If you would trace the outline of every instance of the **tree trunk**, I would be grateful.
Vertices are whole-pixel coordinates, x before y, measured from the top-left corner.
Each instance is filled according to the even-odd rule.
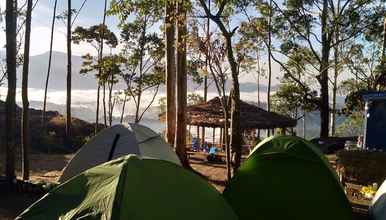
[[[16,68],[17,44],[16,39],[17,35],[16,31],[17,27],[17,0],[7,0],[6,3],[6,58],[7,68],[8,88],[6,102],[6,126],[5,130],[6,136],[6,178],[9,183],[13,183],[15,176],[15,159],[16,137],[15,133],[16,117]]]
[[[109,73],[111,74],[111,80],[109,88],[109,125],[111,128],[112,124],[112,118],[114,105],[112,99],[112,94],[114,82],[114,74],[113,72]]]
[[[337,80],[339,73],[339,66],[338,68],[339,62],[339,50],[338,46],[335,46],[334,51],[334,75],[333,79],[332,98],[332,108],[331,127],[331,136],[335,136],[336,124],[336,105],[337,87]]]
[[[206,75],[204,77],[204,95],[203,93],[204,102],[208,101],[207,100],[208,90],[208,76]],[[210,44],[210,19],[208,16],[207,20],[206,33],[206,39],[208,44]],[[207,48],[206,53],[206,60],[205,62],[206,74],[208,73],[208,68],[209,62],[208,57],[209,59],[209,52],[208,48],[210,47],[205,47]],[[202,129],[202,146],[205,145],[205,137],[206,133],[205,130],[205,126],[203,126]],[[208,0],[208,8],[210,12],[211,4],[211,0]]]
[[[336,100],[338,83],[337,81],[340,70],[339,63],[339,56],[340,50],[339,52],[340,46],[338,43],[340,38],[340,31],[338,27],[336,27],[334,31],[335,44],[334,49],[334,72],[332,93],[333,97],[332,104],[332,108],[331,127],[331,136],[335,136],[336,124],[336,104],[337,106]],[[337,6],[337,13],[339,13],[340,9],[340,1],[338,1]]]
[[[330,47],[330,43],[328,39],[327,27],[328,5],[328,0],[323,0],[323,8],[322,12],[321,21],[322,27],[321,25],[322,45],[322,56],[320,68],[320,72],[319,81],[321,88],[320,90],[321,94],[320,113],[321,123],[320,138],[327,138],[329,134],[329,96],[328,79],[329,59]]]
[[[29,111],[28,90],[28,86],[29,64],[30,45],[31,27],[31,17],[33,4],[32,0],[28,0],[27,5],[26,21],[25,28],[26,26],[25,32],[24,51],[24,55],[22,75],[22,97],[23,109],[22,113],[21,134],[22,156],[22,172],[23,180],[29,180],[29,162],[28,158],[29,140]]]
[[[386,65],[385,67],[386,61],[386,15],[384,18],[384,25],[383,29],[384,31],[383,40],[382,55],[381,54],[382,58],[381,60],[382,68],[382,72],[385,76],[386,78]]]
[[[98,83],[97,92],[97,98],[96,103],[97,101],[96,108],[96,121],[94,134],[96,135],[98,133],[99,129],[99,115],[100,99],[100,86],[101,88],[99,81],[96,83]]]
[[[234,168],[236,171],[239,167],[241,163],[242,143],[241,138],[242,132],[241,134],[240,123],[240,97],[239,88],[238,77],[233,77],[233,89],[231,95],[231,142],[232,150],[233,150],[235,154]]]
[[[71,118],[72,120],[71,113],[71,101],[72,85],[71,87],[72,81],[72,59],[71,61],[72,55],[72,51],[71,44],[72,38],[71,34],[72,14],[71,9],[72,11],[71,4],[71,0],[68,0],[68,7],[67,28],[67,63],[67,90],[66,111],[66,134],[67,144],[70,144],[71,138]]]
[[[125,92],[124,100],[123,103],[121,115],[120,121],[121,125],[123,122],[124,115],[126,103],[127,97],[127,93]]]
[[[146,32],[147,26],[146,19],[142,28],[141,38],[139,48],[140,46],[140,53],[139,72],[139,79],[140,79],[137,84],[137,91],[138,89],[137,100],[136,110],[135,119],[135,123],[139,123],[140,119],[141,121],[140,114],[140,109],[142,97],[142,90],[143,70],[144,67],[143,64],[145,46]]]
[[[204,79],[204,100],[206,103],[207,99],[207,93],[208,89],[207,76],[205,76]],[[205,126],[202,126],[201,134],[201,138],[202,142],[201,143],[201,147],[203,148],[205,144],[205,134],[206,136],[205,130]]]
[[[139,120],[140,116],[139,110],[140,108],[141,96],[141,92],[139,89],[137,96],[136,112],[135,113],[135,123],[139,123],[140,119]]]
[[[260,99],[260,80],[261,70],[260,61],[260,57],[259,48],[257,51],[257,58],[256,56],[257,62],[257,104],[259,108],[261,106]]]
[[[272,50],[272,30],[271,32],[272,26],[272,0],[270,0],[269,7],[270,13],[269,11],[268,24],[268,48],[267,46],[268,54],[268,77],[267,96],[267,111],[270,112],[271,108],[271,87],[272,81],[271,83],[272,73],[272,58],[271,60],[272,53],[271,48]]]
[[[183,0],[177,3],[177,46],[176,59],[177,63],[176,68],[177,75],[176,80],[176,96],[177,100],[176,107],[177,105],[176,112],[177,110],[176,121],[175,146],[176,152],[180,160],[182,165],[187,168],[191,168],[187,157],[186,146],[186,118],[187,96],[187,65],[186,42],[187,29],[186,18],[186,12],[184,4],[186,2]]]
[[[303,115],[304,113],[303,118],[303,138],[306,139],[306,113],[303,109]]]
[[[107,120],[106,105],[106,99],[105,101],[106,95],[106,82],[103,82],[103,97],[101,98],[103,98],[102,102],[103,100],[103,104],[104,120],[104,124],[106,128],[107,126]]]
[[[166,0],[166,15],[165,19],[166,27],[166,80],[166,96],[167,100],[166,113],[166,140],[169,144],[173,145],[175,136],[176,114],[176,87],[176,71],[175,48],[175,3],[171,0]]]
[[[226,96],[223,97],[224,101],[225,105],[224,110],[224,119],[225,121],[224,126],[223,141],[225,145],[226,161],[227,179],[227,181],[230,181],[231,177],[231,154],[228,137],[228,124],[229,118],[228,114],[229,110],[227,106],[228,106],[227,101],[225,101],[227,99]]]
[[[46,105],[47,99],[48,85],[50,76],[52,60],[53,41],[55,24],[56,15],[57,5],[57,1],[59,0],[55,0],[54,5],[52,21],[51,26],[50,45],[49,53],[47,74],[45,84],[44,99],[43,103],[42,120],[42,126],[45,130],[46,126]]]

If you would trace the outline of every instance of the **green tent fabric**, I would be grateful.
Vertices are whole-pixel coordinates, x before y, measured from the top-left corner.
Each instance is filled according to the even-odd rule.
[[[54,189],[22,213],[17,219],[39,220],[48,219],[71,220],[75,219],[90,220],[98,219],[149,220],[161,219],[170,220],[212,220],[216,219],[229,220],[237,220],[236,216],[232,209],[223,198],[221,194],[205,181],[195,174],[173,163],[167,161],[154,159],[141,159],[133,155],[129,155],[92,168],[75,177]]]
[[[323,155],[309,142],[299,137],[287,136],[276,136],[265,140],[258,145],[239,169],[226,187],[223,193],[224,197],[233,208],[240,220],[282,220],[286,219],[293,220],[352,220],[352,212],[351,207],[342,187],[339,182],[335,173],[329,166]]]
[[[369,210],[371,215],[374,220],[385,220],[386,218],[386,179],[381,186],[377,191],[372,201],[372,203]]]

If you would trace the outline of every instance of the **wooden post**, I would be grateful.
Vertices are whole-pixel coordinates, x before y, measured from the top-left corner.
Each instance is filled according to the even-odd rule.
[[[215,129],[217,128],[213,127],[213,140],[212,143],[214,147],[215,145]]]
[[[202,126],[201,131],[201,148],[203,148],[205,143],[205,126]]]
[[[221,145],[219,145],[222,151],[223,145],[223,128],[220,127],[220,133],[219,144]]]
[[[202,126],[201,131],[201,148],[203,148],[205,143],[205,126]]]
[[[196,135],[198,143],[196,144],[200,145],[200,139],[199,141],[200,135],[200,128],[201,127],[197,126],[197,131]]]

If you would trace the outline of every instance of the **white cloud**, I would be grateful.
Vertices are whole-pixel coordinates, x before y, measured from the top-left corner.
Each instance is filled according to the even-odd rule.
[[[50,28],[41,26],[42,27],[36,27],[32,29],[31,38],[31,55],[41,54],[49,50],[50,38],[51,31]],[[56,51],[65,52],[66,54],[67,49],[66,28],[60,27],[55,30],[54,35],[53,50]],[[96,50],[91,46],[87,44],[83,44],[78,45],[74,44],[72,46],[72,51],[73,55],[82,55],[86,53],[96,54]]]

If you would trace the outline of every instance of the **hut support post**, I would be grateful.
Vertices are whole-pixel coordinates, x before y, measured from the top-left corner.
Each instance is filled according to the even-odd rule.
[[[200,128],[201,127],[197,126],[197,134],[196,132],[197,138],[197,143],[200,147],[200,142],[201,144],[200,139]]]
[[[220,144],[220,148],[223,149],[223,128],[220,128],[220,138],[219,142]]]
[[[215,146],[215,133],[216,129],[217,128],[213,127],[213,136],[212,145]]]
[[[205,126],[203,126],[201,130],[201,148],[203,148],[205,144]]]

